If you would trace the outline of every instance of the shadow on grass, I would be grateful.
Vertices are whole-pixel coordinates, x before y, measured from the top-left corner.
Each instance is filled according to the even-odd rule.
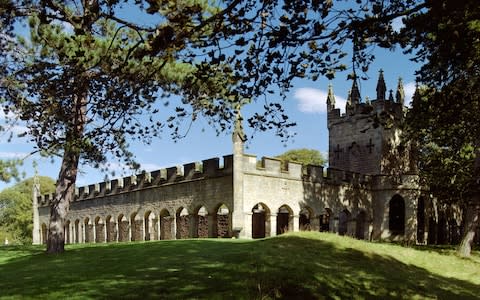
[[[196,240],[168,241],[132,244],[116,244],[69,249],[65,254],[57,256],[38,255],[18,257],[0,265],[0,296],[18,298],[169,298],[173,299],[192,298],[216,299],[220,298],[251,299],[277,298],[300,299],[337,298],[404,298],[477,299],[479,287],[469,282],[443,277],[412,265],[407,265],[390,257],[372,255],[353,249],[340,249],[330,242],[293,236],[252,241]]]

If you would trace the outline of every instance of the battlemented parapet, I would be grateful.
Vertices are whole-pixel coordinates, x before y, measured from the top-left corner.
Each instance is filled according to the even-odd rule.
[[[228,175],[233,172],[233,155],[228,155],[223,157],[223,166],[220,166],[220,158],[214,158],[208,159],[201,162],[188,163],[180,166],[166,168],[149,172],[145,172],[138,174],[112,180],[79,187],[75,189],[75,194],[74,201],[80,201],[125,193],[171,184],[182,183],[189,181],[205,179]],[[49,206],[54,197],[54,194],[46,194],[38,197],[38,202],[40,206]]]

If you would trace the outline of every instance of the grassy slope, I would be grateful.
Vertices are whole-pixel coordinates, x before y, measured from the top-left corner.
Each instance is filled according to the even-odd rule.
[[[292,299],[333,298],[401,298],[480,299],[480,258],[477,251],[472,259],[461,259],[446,251],[417,250],[388,244],[369,243],[323,233],[305,232],[257,241],[235,240],[189,240],[99,245],[71,245],[65,254],[58,256],[46,256],[41,247],[0,247],[0,298],[146,298],[229,298],[252,299],[281,297]]]

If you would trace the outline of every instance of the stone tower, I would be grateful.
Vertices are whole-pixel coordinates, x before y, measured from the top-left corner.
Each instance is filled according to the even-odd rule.
[[[327,99],[329,139],[329,164],[331,168],[371,175],[391,175],[408,173],[410,155],[401,141],[401,124],[404,118],[404,93],[401,78],[399,81],[396,94],[396,99],[393,99],[393,91],[390,91],[390,98],[386,98],[387,90],[382,70],[380,70],[376,89],[376,99],[362,102],[357,80],[353,81],[345,109],[346,113],[340,115],[340,109],[335,107],[333,90],[330,85]]]

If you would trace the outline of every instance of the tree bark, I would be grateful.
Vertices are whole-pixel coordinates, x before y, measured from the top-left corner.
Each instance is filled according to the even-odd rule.
[[[465,224],[464,235],[458,249],[458,254],[462,257],[469,257],[471,254],[472,245],[474,240],[475,234],[477,228],[480,224],[480,206],[479,201],[467,207]],[[479,200],[477,194],[474,200]]]
[[[72,151],[66,150],[63,157],[61,167],[56,185],[55,196],[50,211],[50,219],[47,243],[47,253],[53,254],[65,252],[64,251],[65,240],[64,231],[65,220],[69,210],[69,205],[74,196],[76,176],[78,172],[79,154]]]
[[[468,204],[467,206],[464,235],[461,242],[458,250],[458,254],[463,257],[469,257],[471,254],[471,250],[472,246],[475,236],[476,229],[480,226],[480,182],[480,139],[476,139],[476,155],[474,169],[474,174],[475,184],[474,193],[469,206]]]

